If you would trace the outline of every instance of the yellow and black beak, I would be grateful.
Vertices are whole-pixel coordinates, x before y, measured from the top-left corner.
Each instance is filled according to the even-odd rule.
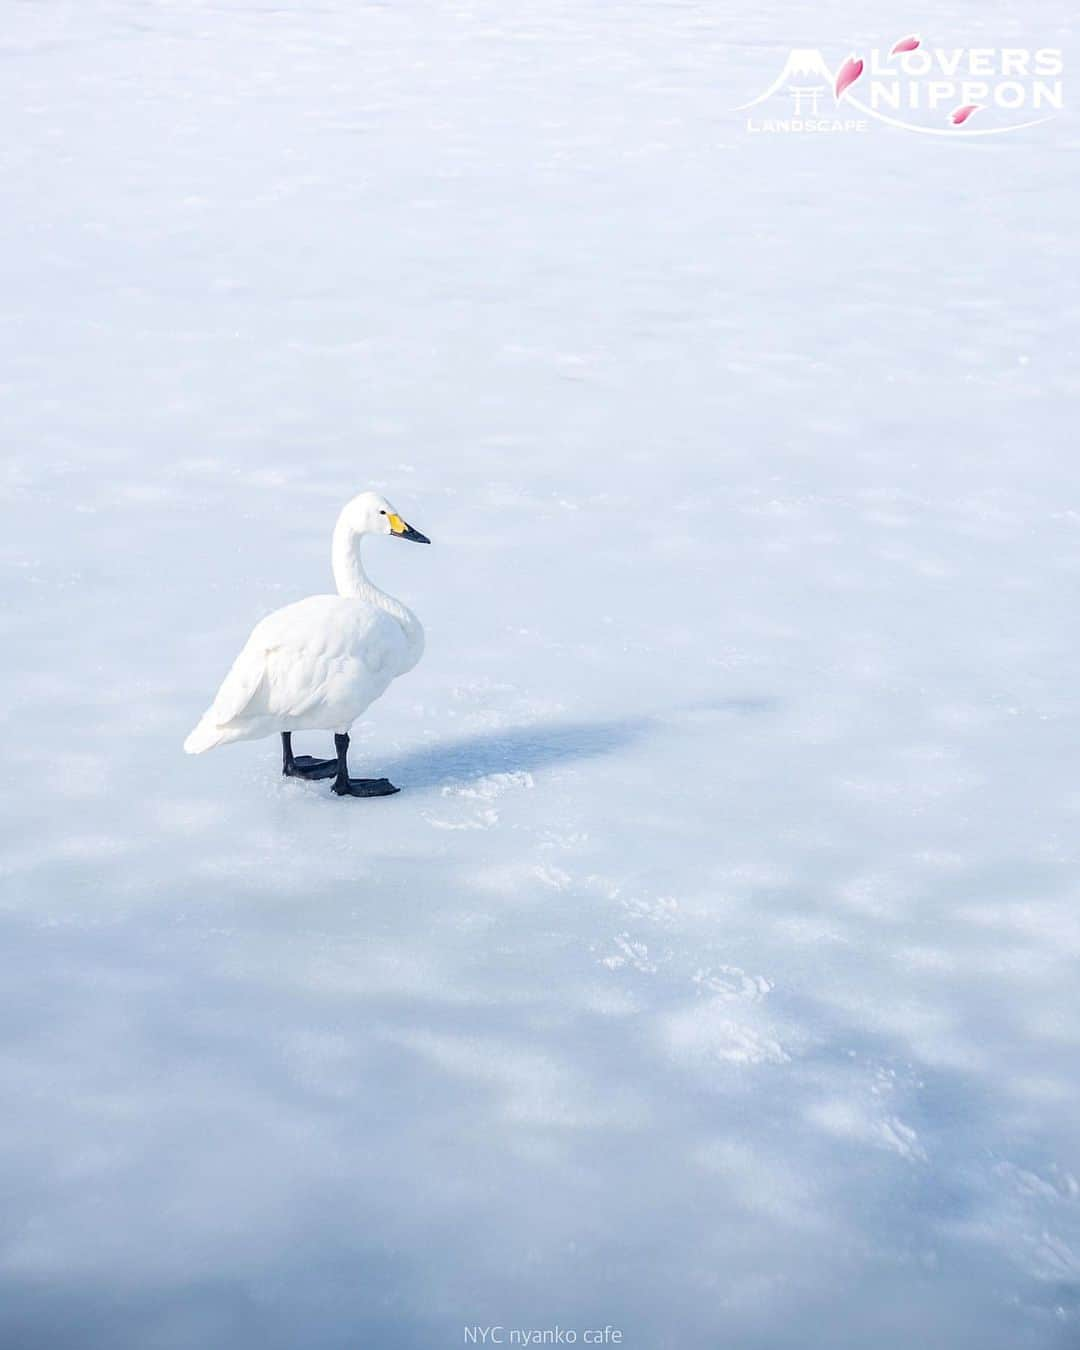
[[[403,539],[426,544],[430,544],[430,539],[406,523],[401,517],[394,513],[389,513],[388,520],[392,535]]]

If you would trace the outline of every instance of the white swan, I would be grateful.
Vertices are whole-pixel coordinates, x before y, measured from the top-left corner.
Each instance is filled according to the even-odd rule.
[[[359,550],[361,537],[374,533],[429,544],[429,539],[405,523],[386,499],[371,491],[352,499],[341,512],[333,534],[332,563],[338,594],[313,596],[277,610],[258,623],[225,678],[213,702],[183,744],[187,753],[196,754],[230,742],[281,733],[284,775],[307,778],[336,778],[332,789],[341,796],[382,796],[398,791],[387,779],[350,779],[347,766],[348,728],[396,678],[414,668],[423,653],[424,639],[421,624],[407,608],[372,584],[364,573]],[[327,761],[292,754],[291,733],[297,730],[334,731],[336,758]]]

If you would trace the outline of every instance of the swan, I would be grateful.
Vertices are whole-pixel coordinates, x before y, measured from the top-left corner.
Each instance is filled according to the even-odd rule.
[[[386,779],[350,779],[347,764],[350,726],[395,679],[413,669],[424,651],[423,628],[410,610],[369,581],[361,562],[360,542],[367,535],[381,535],[428,544],[431,540],[407,524],[383,496],[368,490],[351,499],[341,511],[333,533],[331,562],[338,595],[315,595],[279,609],[257,623],[206,712],[184,742],[184,751],[193,755],[236,741],[281,734],[284,776],[311,779],[334,778],[333,791],[342,796],[366,797],[391,795],[399,790]],[[324,730],[334,732],[335,758],[325,760],[293,755],[290,736],[297,730]]]

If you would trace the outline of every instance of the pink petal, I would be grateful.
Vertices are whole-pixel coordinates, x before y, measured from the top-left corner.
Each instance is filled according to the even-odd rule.
[[[838,102],[846,90],[861,76],[864,66],[863,61],[852,56],[847,59],[841,67],[837,75],[835,83],[835,97]]]
[[[977,111],[985,105],[972,104],[960,106],[951,113],[951,121],[953,125],[962,125]]]
[[[890,56],[908,52],[916,50],[920,44],[920,40],[916,35],[911,35],[896,42],[890,52]]]

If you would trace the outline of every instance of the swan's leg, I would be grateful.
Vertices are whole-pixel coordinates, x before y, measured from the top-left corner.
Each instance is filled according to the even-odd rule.
[[[310,756],[293,756],[290,732],[281,732],[283,759],[282,775],[311,779],[322,779],[335,776],[337,770],[337,759],[318,760]]]
[[[359,797],[373,797],[390,795],[400,791],[385,778],[373,779],[351,779],[348,774],[347,755],[350,739],[347,734],[335,734],[334,740],[337,753],[337,773],[333,788],[335,794]]]

